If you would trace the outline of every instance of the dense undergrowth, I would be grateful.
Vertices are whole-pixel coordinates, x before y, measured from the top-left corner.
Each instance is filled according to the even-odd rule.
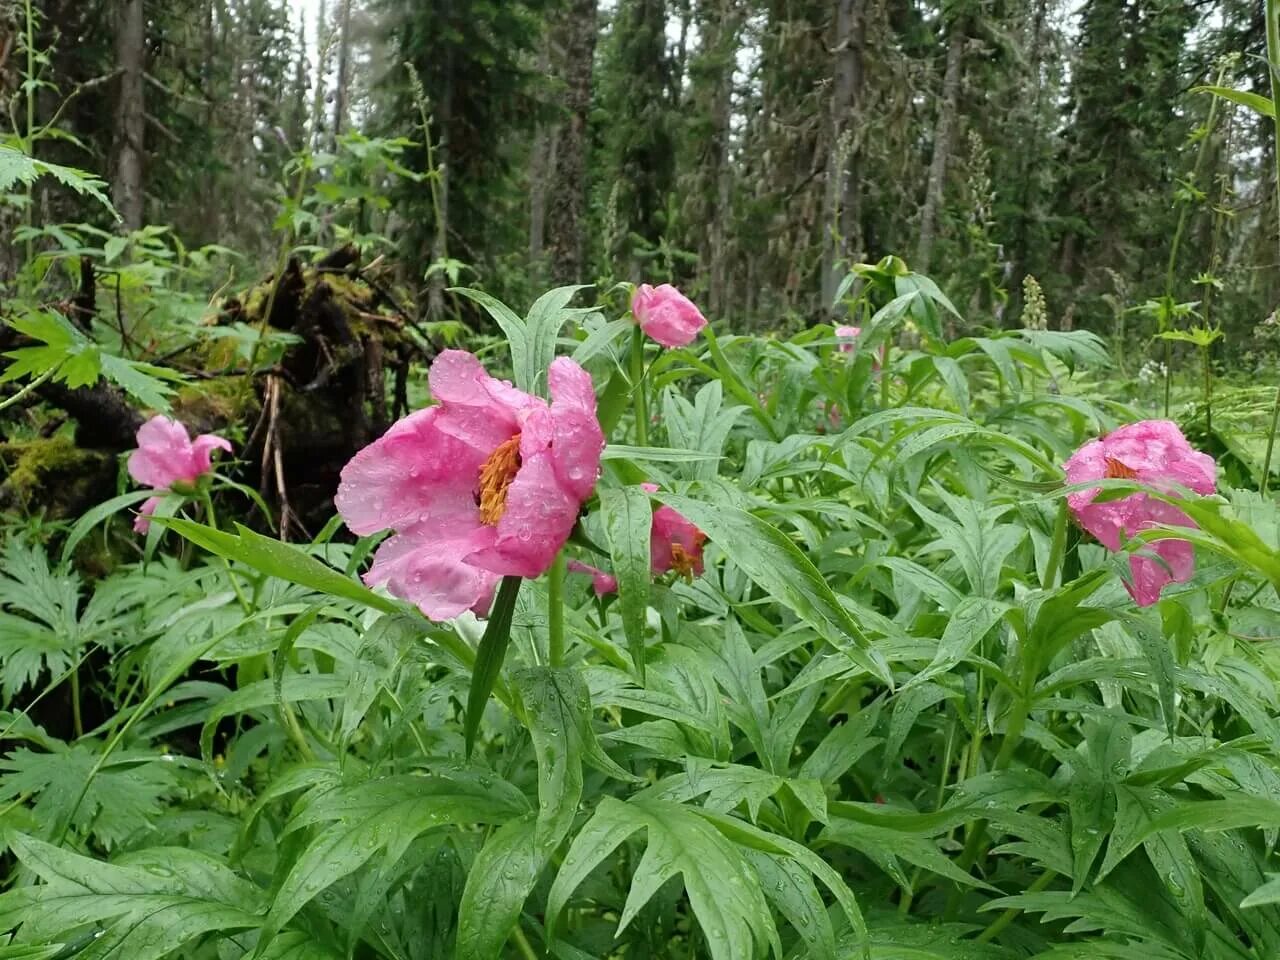
[[[289,545],[216,519],[245,504],[233,457],[160,499],[145,537],[123,531],[148,491],[129,492],[72,522],[11,524],[0,561],[5,753],[0,791],[10,870],[0,907],[1,957],[521,958],[1015,958],[1268,958],[1280,955],[1280,882],[1270,878],[1280,814],[1279,518],[1273,501],[1252,490],[1261,462],[1245,445],[1211,497],[1172,491],[1197,527],[1154,528],[1109,552],[1071,520],[1061,466],[1080,445],[1141,415],[1108,395],[1115,368],[1095,335],[1028,330],[946,339],[953,308],[933,283],[890,260],[858,269],[844,303],[862,330],[853,340],[821,325],[787,339],[738,336],[716,323],[680,349],[658,348],[615,303],[569,308],[574,289],[550,292],[522,319],[482,295],[511,348],[483,351],[490,371],[538,394],[553,356],[573,358],[590,374],[608,447],[565,554],[543,577],[504,581],[489,617],[429,622],[411,604],[359,584],[378,537],[352,539],[336,517],[311,544]],[[1126,590],[1130,555],[1161,536],[1195,543],[1195,575],[1139,608]],[[665,504],[704,535],[651,579],[650,510]],[[619,592],[597,596],[589,577],[564,574],[563,558],[612,572]],[[1133,476],[1101,480],[1103,503],[1135,495]]]

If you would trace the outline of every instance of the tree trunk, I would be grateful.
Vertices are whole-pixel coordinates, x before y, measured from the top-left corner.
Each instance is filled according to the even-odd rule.
[[[450,138],[449,132],[453,116],[453,92],[454,86],[452,45],[446,54],[445,79],[442,95],[435,111],[435,116],[440,134],[434,151],[435,169],[430,173],[437,178],[437,191],[438,205],[435,211],[436,219],[431,252],[431,264],[436,265],[447,259],[448,252],[450,164],[449,160]],[[444,311],[445,274],[443,270],[434,270],[428,289],[427,315],[433,319],[442,318]],[[424,134],[429,137],[433,134],[429,128]]]
[[[560,73],[565,85],[564,102],[566,116],[557,128],[553,149],[554,163],[547,223],[547,244],[550,250],[552,276],[558,284],[576,283],[585,281],[585,214],[587,194],[587,124],[592,101],[593,64],[597,33],[597,0],[572,0],[560,24],[562,31],[558,39]]]
[[[859,125],[864,75],[864,49],[866,34],[866,0],[837,0],[834,21],[834,52],[830,132],[822,219],[823,238],[822,293],[824,310],[830,310],[842,274],[838,264],[856,251],[859,245]]]
[[[20,72],[17,63],[18,25],[16,8],[10,12],[0,7],[0,103],[10,103],[21,82]],[[21,219],[20,207],[12,204],[0,204],[0,237],[6,238],[6,242],[0,243],[0,290],[14,280],[20,267],[20,245],[9,240]]]
[[[929,270],[944,190],[947,165],[951,149],[958,103],[961,72],[966,35],[963,20],[958,19],[951,24],[941,102],[935,127],[933,150],[921,219],[915,262],[912,266],[916,272],[925,273]]]
[[[559,118],[539,121],[535,131],[529,165],[529,223],[528,254],[531,268],[541,275],[540,262],[544,250],[549,183],[555,168],[555,159],[552,152],[556,141]],[[560,39],[556,36],[559,26],[556,21],[548,25],[538,60],[538,71],[543,75],[551,75],[553,68],[553,48]]]
[[[332,136],[335,144],[343,132],[349,108],[349,88],[351,81],[351,41],[352,0],[342,0],[339,15],[338,69],[334,99],[333,128]]]
[[[143,166],[146,113],[144,81],[145,65],[145,17],[142,0],[117,0],[117,13],[115,42],[116,64],[120,74],[115,121],[115,175],[112,193],[112,199],[123,220],[122,227],[131,231],[140,229],[144,221],[144,171]]]

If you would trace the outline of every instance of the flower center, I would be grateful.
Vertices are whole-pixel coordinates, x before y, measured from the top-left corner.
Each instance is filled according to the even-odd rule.
[[[521,465],[519,449],[521,435],[517,434],[498,446],[481,467],[475,497],[482,523],[492,526],[498,523],[506,510],[508,491]]]
[[[1138,475],[1137,471],[1118,460],[1111,457],[1105,457],[1106,471],[1105,475],[1107,479],[1136,479]]]
[[[683,545],[677,542],[671,542],[671,568],[686,580],[692,580],[695,574],[698,561],[697,553],[705,540],[705,535],[699,532],[695,537],[695,551],[691,552],[685,549]]]

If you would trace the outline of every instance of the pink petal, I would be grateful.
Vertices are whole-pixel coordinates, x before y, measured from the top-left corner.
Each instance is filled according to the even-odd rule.
[[[525,458],[508,492],[505,511],[496,527],[496,537],[493,545],[477,550],[464,558],[467,562],[497,574],[535,578],[548,570],[578,520],[580,501],[559,483],[550,454],[541,452],[530,458]]]
[[[150,528],[150,518],[163,500],[158,496],[147,498],[139,508],[139,515],[134,519],[133,532],[144,535],[148,533]]]
[[[474,545],[470,538],[440,539],[424,534],[420,528],[411,528],[379,545],[373,565],[363,578],[370,587],[384,584],[392,595],[412,602],[430,619],[437,621],[450,619],[469,609],[487,613],[499,576],[465,563],[462,558]]]
[[[1171,583],[1182,583],[1190,580],[1194,572],[1194,551],[1192,545],[1185,541],[1169,539],[1157,541],[1144,548],[1142,552],[1134,553],[1130,559],[1132,582],[1125,585],[1139,606],[1148,606],[1157,602],[1164,587]],[[1147,551],[1152,549],[1158,557],[1149,555]]]
[[[402,418],[382,437],[362,450],[343,468],[335,503],[347,526],[358,536],[428,521],[434,524],[453,523],[469,529],[479,525],[479,514],[474,499],[475,483],[487,453],[436,429],[441,408],[433,407]]]
[[[551,406],[552,436],[551,441],[553,462],[559,483],[581,502],[592,494],[599,476],[601,455],[605,445],[605,439],[596,415],[596,397],[590,375],[572,359],[562,357],[553,361],[548,372],[548,380],[552,401]]]
[[[654,572],[661,574],[674,567],[673,545],[679,545],[687,555],[694,558],[694,573],[700,576],[703,572],[702,552],[705,537],[695,525],[669,506],[663,505],[654,510],[651,531],[651,561]]]
[[[567,565],[568,572],[590,575],[592,578],[594,591],[598,597],[618,592],[618,584],[616,578],[602,570],[575,560],[570,560]]]
[[[478,359],[466,351],[445,350],[432,363],[429,379],[432,396],[441,404],[437,427],[440,431],[467,443],[487,456],[496,447],[519,431],[522,411],[542,404],[540,400],[488,375]]]
[[[219,449],[229,453],[233,450],[232,444],[226,439],[214,434],[205,434],[196,438],[192,446],[192,457],[191,464],[195,471],[189,480],[193,480],[197,477],[208,472],[212,469],[211,454],[214,449]]]
[[[633,313],[645,334],[664,346],[673,348],[686,346],[693,341],[707,322],[697,307],[675,288],[668,283],[655,288],[643,284],[636,292],[632,301]]]
[[[128,463],[128,471],[131,477],[140,484],[158,489],[168,488],[173,482],[191,479],[192,457],[192,445],[186,429],[182,424],[161,415],[153,417],[140,427],[137,434],[138,448],[131,453]]]
[[[840,325],[835,328],[835,335],[839,340],[846,341],[838,344],[838,351],[848,353],[853,352],[856,346],[854,342],[861,332],[861,328],[855,326],[845,325]]]

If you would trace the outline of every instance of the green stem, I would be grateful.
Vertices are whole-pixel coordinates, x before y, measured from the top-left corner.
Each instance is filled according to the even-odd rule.
[[[645,377],[645,362],[644,357],[645,335],[638,325],[633,328],[630,357],[630,374],[636,423],[636,446],[644,447],[648,445],[648,429],[649,423]]]
[[[73,731],[77,739],[83,736],[84,732],[83,727],[81,707],[81,695],[78,669],[80,664],[78,662],[70,674],[70,685],[72,704]]]
[[[1280,41],[1280,0],[1266,0],[1265,14],[1267,51],[1273,104],[1280,105]],[[1278,387],[1272,414],[1272,420],[1267,445],[1261,483],[1261,493],[1266,496],[1269,484],[1269,477],[1277,427],[1280,423],[1280,387]],[[1280,108],[1276,108],[1274,117],[1275,141],[1274,150],[1275,174],[1277,190],[1277,206],[1280,210]]]
[[[563,551],[557,555],[548,574],[548,621],[549,643],[549,665],[554,668],[563,666],[565,643],[564,586],[566,572],[566,560]]]
[[[1069,507],[1065,496],[1061,501],[1056,517],[1050,552],[1047,562],[1042,587],[1046,590],[1053,589],[1059,577],[1065,554],[1065,550],[1069,521]]]
[[[1212,394],[1212,379],[1210,353],[1210,346],[1206,345],[1202,351],[1203,365],[1204,397],[1206,425],[1206,433],[1212,433],[1212,414],[1211,410]]]
[[[1016,917],[1021,912],[1017,909],[1011,908],[1004,912],[975,938],[975,942],[984,943],[989,942],[1001,933]],[[1046,888],[1057,874],[1051,870],[1047,870],[1027,888],[1026,893],[1038,893]]]
[[[890,378],[888,366],[890,347],[887,341],[882,345],[881,352],[880,375],[881,399],[881,409],[888,409],[890,401]]]
[[[1164,391],[1163,416],[1168,419],[1171,403],[1172,349],[1172,341],[1165,339],[1163,344]]]
[[[537,955],[519,925],[518,920],[516,926],[512,928],[511,938],[518,950],[523,960],[538,960]]]
[[[17,403],[36,389],[50,378],[56,371],[59,367],[55,365],[41,374],[35,379],[20,389],[17,393],[1,402],[0,403],[0,411]]]
[[[252,607],[243,593],[237,578],[232,569],[228,560],[224,557],[219,557],[243,612],[247,615],[252,614]],[[203,492],[202,497],[209,526],[217,530],[217,521],[212,499],[208,492]]]

